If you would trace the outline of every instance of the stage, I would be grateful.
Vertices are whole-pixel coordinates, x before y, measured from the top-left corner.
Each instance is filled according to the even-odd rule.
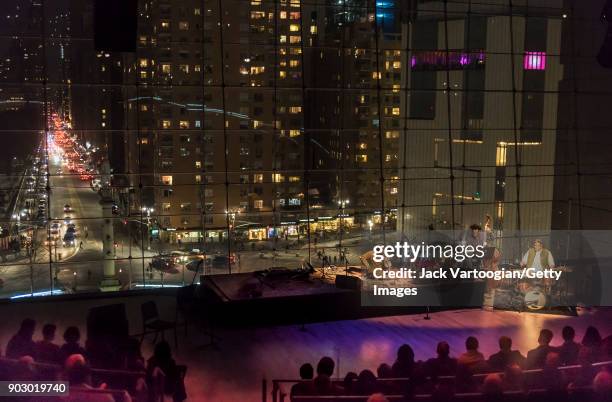
[[[348,277],[339,275],[341,284],[337,285],[335,276],[321,277],[320,273],[313,275],[280,275],[265,277],[252,273],[202,276],[196,297],[201,304],[203,312],[213,319],[215,325],[234,327],[247,325],[260,326],[286,324],[297,324],[403,314],[414,314],[426,312],[427,308],[423,306],[362,306],[362,292],[360,279],[353,276]],[[433,308],[429,311],[440,311],[445,308]]]

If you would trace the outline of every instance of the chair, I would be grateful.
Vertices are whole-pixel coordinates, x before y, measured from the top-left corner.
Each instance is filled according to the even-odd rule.
[[[177,335],[177,326],[176,321],[172,321],[160,320],[156,304],[154,301],[149,301],[141,304],[141,309],[143,325],[143,331],[142,333],[141,342],[143,341],[146,334],[151,333],[155,333],[154,344],[156,341],[158,335],[161,331],[162,339],[166,339],[164,335],[167,329],[174,329],[174,334],[175,348],[178,348]]]

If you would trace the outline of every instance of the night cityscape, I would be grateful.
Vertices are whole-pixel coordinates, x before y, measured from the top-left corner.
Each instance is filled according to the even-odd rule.
[[[0,267],[0,399],[10,401],[373,401],[611,401],[612,393],[612,112],[612,0],[3,0],[0,7]],[[455,266],[473,276],[459,279],[451,275]],[[54,394],[37,387],[55,381]],[[472,249],[483,254],[456,257]]]

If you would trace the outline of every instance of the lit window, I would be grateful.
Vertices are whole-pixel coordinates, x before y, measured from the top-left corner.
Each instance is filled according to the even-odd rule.
[[[301,113],[302,109],[302,107],[300,106],[291,106],[293,107],[289,107],[289,113],[295,114],[300,113]]]
[[[195,161],[195,168],[201,168],[201,161]]]
[[[499,220],[503,219],[504,215],[504,206],[502,202],[498,202],[497,205],[497,216]]]
[[[201,15],[201,11],[200,8],[195,8],[194,11],[194,15]]]
[[[282,70],[279,70],[279,78],[286,78],[286,71]]]
[[[289,176],[289,182],[294,182],[292,183],[298,182],[300,181],[300,177],[298,176]]]
[[[315,34],[317,33],[317,26],[313,25],[311,25],[310,28],[310,33],[314,35]]]
[[[299,129],[290,129],[289,132],[289,137],[296,137],[300,135],[301,133]]]
[[[162,21],[161,23],[161,27],[164,29],[169,29],[170,25],[171,24],[167,21]]]
[[[284,181],[284,177],[283,175],[278,173],[274,173],[273,175],[272,173],[272,181],[275,183],[279,183]]]
[[[189,23],[184,21],[180,21],[182,22],[179,22],[179,30],[181,30],[185,31],[189,29]]]
[[[287,41],[287,36],[285,35],[280,35],[279,40],[280,43],[286,43]]]
[[[171,121],[169,120],[162,120],[162,128],[167,129],[171,127]]]
[[[362,163],[368,162],[367,161],[367,155],[365,154],[359,154],[355,156],[356,161]]]
[[[184,120],[180,120],[179,123],[179,128],[184,129],[188,129],[190,126],[189,121]]]
[[[253,182],[256,183],[262,183],[263,181],[263,174],[254,174],[253,177]]]
[[[292,44],[299,44],[301,41],[301,36],[290,36],[290,38],[289,42]]]
[[[139,65],[141,68],[145,68],[148,67],[148,59],[144,58],[139,60]]]
[[[201,175],[195,175],[195,177],[194,178],[196,183],[201,183],[202,180]]]
[[[398,107],[393,107],[392,110],[392,114],[398,116],[400,115],[400,108]]]
[[[290,60],[289,65],[291,67],[295,67],[299,66],[299,60]]]
[[[285,11],[281,11],[280,14],[280,19],[286,19],[287,17],[287,12]]]
[[[171,65],[169,64],[162,64],[161,67],[163,73],[168,74],[171,72]]]
[[[265,66],[251,66],[250,70],[250,74],[253,75],[261,74],[265,72]]]
[[[179,64],[179,70],[183,72],[184,73],[189,73],[189,65],[185,64],[181,64],[180,66]]]
[[[394,61],[393,64],[393,68],[396,69],[400,69],[401,67],[401,62],[399,61]]]
[[[291,31],[289,32],[299,32],[300,28],[301,27],[297,24],[290,24],[289,30]]]
[[[260,19],[265,18],[266,13],[262,11],[251,11],[251,19]]]
[[[545,70],[546,64],[546,52],[525,52],[524,59],[524,70]]]
[[[254,207],[255,209],[259,209],[263,208],[263,200],[254,200]]]
[[[173,176],[169,175],[163,175],[162,177],[161,175],[161,180],[164,185],[172,185],[173,181]]]
[[[399,138],[399,131],[386,131],[385,134],[385,138],[388,139],[395,139]]]
[[[497,145],[496,154],[496,166],[505,166],[507,162],[507,148],[506,144],[499,144]]]
[[[142,79],[146,79],[148,76],[147,71],[140,71],[140,78]]]

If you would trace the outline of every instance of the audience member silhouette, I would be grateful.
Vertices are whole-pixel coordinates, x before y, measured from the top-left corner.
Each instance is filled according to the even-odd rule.
[[[70,391],[68,395],[61,400],[68,402],[79,402],[83,401],[94,402],[114,402],[115,400],[111,393],[105,393],[91,392],[94,388],[91,383],[91,371],[85,360],[84,356],[80,354],[74,354],[67,357],[65,361],[65,365],[67,378],[70,385]],[[104,384],[101,389],[105,388]]]
[[[376,377],[372,371],[368,370],[362,370],[359,374],[357,381],[356,388],[356,393],[359,395],[370,395],[378,391],[379,391],[378,383]]]
[[[389,401],[383,394],[379,393],[374,393],[376,394],[372,394],[367,400],[367,402],[389,402]]]
[[[153,356],[147,361],[147,378],[149,383],[151,384],[153,380],[153,373],[155,368],[159,368],[165,375],[165,394],[172,395],[174,401],[176,402],[185,400],[187,396],[185,390],[183,379],[180,375],[179,367],[177,366],[175,361],[172,357],[171,348],[167,341],[163,340],[156,345],[155,347]]]
[[[60,347],[52,341],[55,339],[56,327],[54,324],[45,324],[42,329],[43,339],[36,342],[36,353],[35,357],[37,361],[52,363],[56,364],[61,363],[60,352]]]
[[[434,377],[450,375],[454,375],[457,365],[457,359],[450,357],[450,347],[448,343],[444,341],[442,341],[437,344],[436,352],[438,357],[427,360],[425,364],[425,369],[426,375]]]
[[[26,318],[22,322],[18,331],[9,341],[6,348],[6,358],[17,359],[23,356],[30,356],[34,357],[36,354],[36,345],[32,339],[35,329],[36,323],[33,319]]]
[[[393,378],[393,370],[391,366],[386,363],[382,363],[378,366],[377,371],[377,377],[380,378]]]
[[[457,359],[457,364],[467,368],[474,373],[483,371],[486,367],[486,362],[484,358],[483,354],[478,351],[479,345],[478,339],[470,335],[466,340],[465,345],[467,350]]]
[[[489,369],[497,371],[504,371],[508,366],[516,364],[522,367],[525,363],[525,357],[517,350],[512,350],[512,339],[506,336],[499,337],[499,345],[500,351],[490,356],[488,360]]]
[[[577,363],[580,349],[580,345],[574,341],[575,335],[575,331],[573,327],[569,326],[565,326],[562,330],[563,344],[558,347],[557,348],[562,365],[572,365]]]
[[[592,382],[593,389],[595,398],[593,402],[608,402],[612,401],[612,374],[610,371],[603,369],[596,374]]]
[[[348,395],[354,395],[356,392],[356,382],[358,378],[358,375],[354,372],[348,372],[345,377],[343,381],[344,393]]]
[[[517,364],[513,364],[506,367],[504,371],[503,384],[504,390],[509,391],[518,391],[524,389],[523,376],[523,371],[521,367]]]
[[[332,358],[327,356],[323,356],[320,360],[317,365],[317,367],[316,371],[318,376],[321,375],[325,375],[330,378],[332,377],[334,369],[335,369],[335,364]]]
[[[299,368],[300,379],[305,382],[300,382],[293,385],[290,392],[290,396],[292,397],[295,395],[310,395],[312,392],[312,381],[314,374],[314,369],[310,363],[305,363]]]
[[[333,395],[337,394],[341,392],[341,390],[331,382],[331,379],[335,368],[335,364],[332,358],[327,356],[323,356],[320,360],[317,365],[316,370],[317,376],[313,379],[314,393],[317,395]],[[329,394],[324,393],[329,391]]]
[[[63,337],[65,342],[60,349],[60,358],[63,363],[68,356],[75,354],[81,355],[85,357],[87,356],[85,349],[79,344],[80,338],[80,332],[78,328],[74,326],[69,326],[66,330]]]
[[[394,377],[401,378],[411,377],[412,376],[415,364],[414,359],[414,353],[411,347],[407,344],[403,344],[398,348],[396,360],[392,367]]]
[[[550,343],[553,338],[553,333],[548,329],[541,329],[538,339],[538,347],[529,351],[527,355],[527,359],[526,366],[529,369],[537,368],[541,368],[544,366],[546,358],[549,352],[554,352],[555,348],[551,347]]]
[[[483,382],[482,390],[484,401],[497,402],[501,401],[503,397],[503,383],[501,378],[499,374],[495,373],[491,373],[486,376]]]
[[[589,326],[586,331],[583,337],[581,344],[581,352],[583,356],[587,361],[592,362],[601,358],[600,353],[602,342],[602,338],[599,332],[595,327]]]

